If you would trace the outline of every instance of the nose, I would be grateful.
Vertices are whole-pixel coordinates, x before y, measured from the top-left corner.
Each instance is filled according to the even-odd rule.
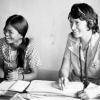
[[[9,36],[9,32],[7,32],[9,31],[5,32],[5,36]]]
[[[74,22],[71,27],[73,31],[74,30],[76,29],[76,24]]]

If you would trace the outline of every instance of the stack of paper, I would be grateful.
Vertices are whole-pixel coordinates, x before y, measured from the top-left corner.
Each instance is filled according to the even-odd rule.
[[[34,80],[36,81],[32,81],[30,85],[26,91],[27,91],[31,94],[33,95],[36,94],[34,95],[47,96],[73,96],[71,97],[75,96],[75,94],[79,91],[83,89],[83,84],[80,82],[69,82],[65,88],[64,90],[60,90],[57,83],[54,81],[50,81],[38,80]]]

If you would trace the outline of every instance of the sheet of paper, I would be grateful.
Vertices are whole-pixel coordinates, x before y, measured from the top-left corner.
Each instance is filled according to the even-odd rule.
[[[4,91],[9,89],[15,82],[16,81],[4,81],[0,83],[0,91],[3,91],[4,89]]]
[[[29,81],[18,80],[18,82],[17,80],[15,84],[13,84],[13,86],[8,90],[14,91],[23,92],[30,83]]]
[[[85,91],[90,98],[98,98],[98,96],[100,100],[100,86],[92,83],[88,84],[90,85],[85,89]]]
[[[0,95],[4,95],[7,91],[15,82],[16,81],[4,81],[0,83]]]
[[[76,92],[82,90],[83,88],[83,84],[79,82],[69,82],[65,88],[64,90],[60,90],[57,83],[55,81],[51,81],[39,80],[36,80],[32,81],[30,85],[26,91],[27,91],[33,95],[41,96],[45,96],[43,95],[48,96],[73,96],[71,97],[75,96]]]

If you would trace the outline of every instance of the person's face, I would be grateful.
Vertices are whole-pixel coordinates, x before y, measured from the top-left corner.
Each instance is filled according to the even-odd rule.
[[[88,31],[89,30],[87,26],[87,23],[84,19],[83,21],[79,19],[75,19],[71,18],[70,21],[70,25],[73,32],[73,34],[75,38],[79,38],[84,37],[85,34],[86,36],[86,31]]]
[[[18,42],[22,40],[22,38],[21,34],[19,34],[19,33],[13,26],[9,25],[8,25],[5,32],[5,37],[8,44],[15,44],[20,43]]]

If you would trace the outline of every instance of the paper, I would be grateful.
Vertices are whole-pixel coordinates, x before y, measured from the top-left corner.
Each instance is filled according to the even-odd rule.
[[[7,91],[15,82],[16,81],[4,81],[0,83],[0,95],[4,95]]]
[[[8,90],[15,82],[16,81],[4,81],[0,83],[0,91],[4,90]]]
[[[10,100],[26,100],[18,93],[14,95]]]
[[[29,81],[18,80],[18,82],[17,80],[15,84],[13,84],[12,88],[11,86],[9,90],[14,91],[23,92],[30,83]]]
[[[98,98],[98,96],[100,100],[100,86],[92,83],[88,84],[90,85],[85,89],[86,94],[90,97],[88,98]]]
[[[59,89],[58,84],[54,81],[49,81],[39,80],[35,80],[33,81],[32,81],[30,85],[26,91],[27,91],[33,95],[36,94],[34,95],[45,96],[43,95],[48,96],[70,96],[74,97],[76,93],[77,92],[83,89],[83,84],[80,82],[69,82],[63,91]]]

